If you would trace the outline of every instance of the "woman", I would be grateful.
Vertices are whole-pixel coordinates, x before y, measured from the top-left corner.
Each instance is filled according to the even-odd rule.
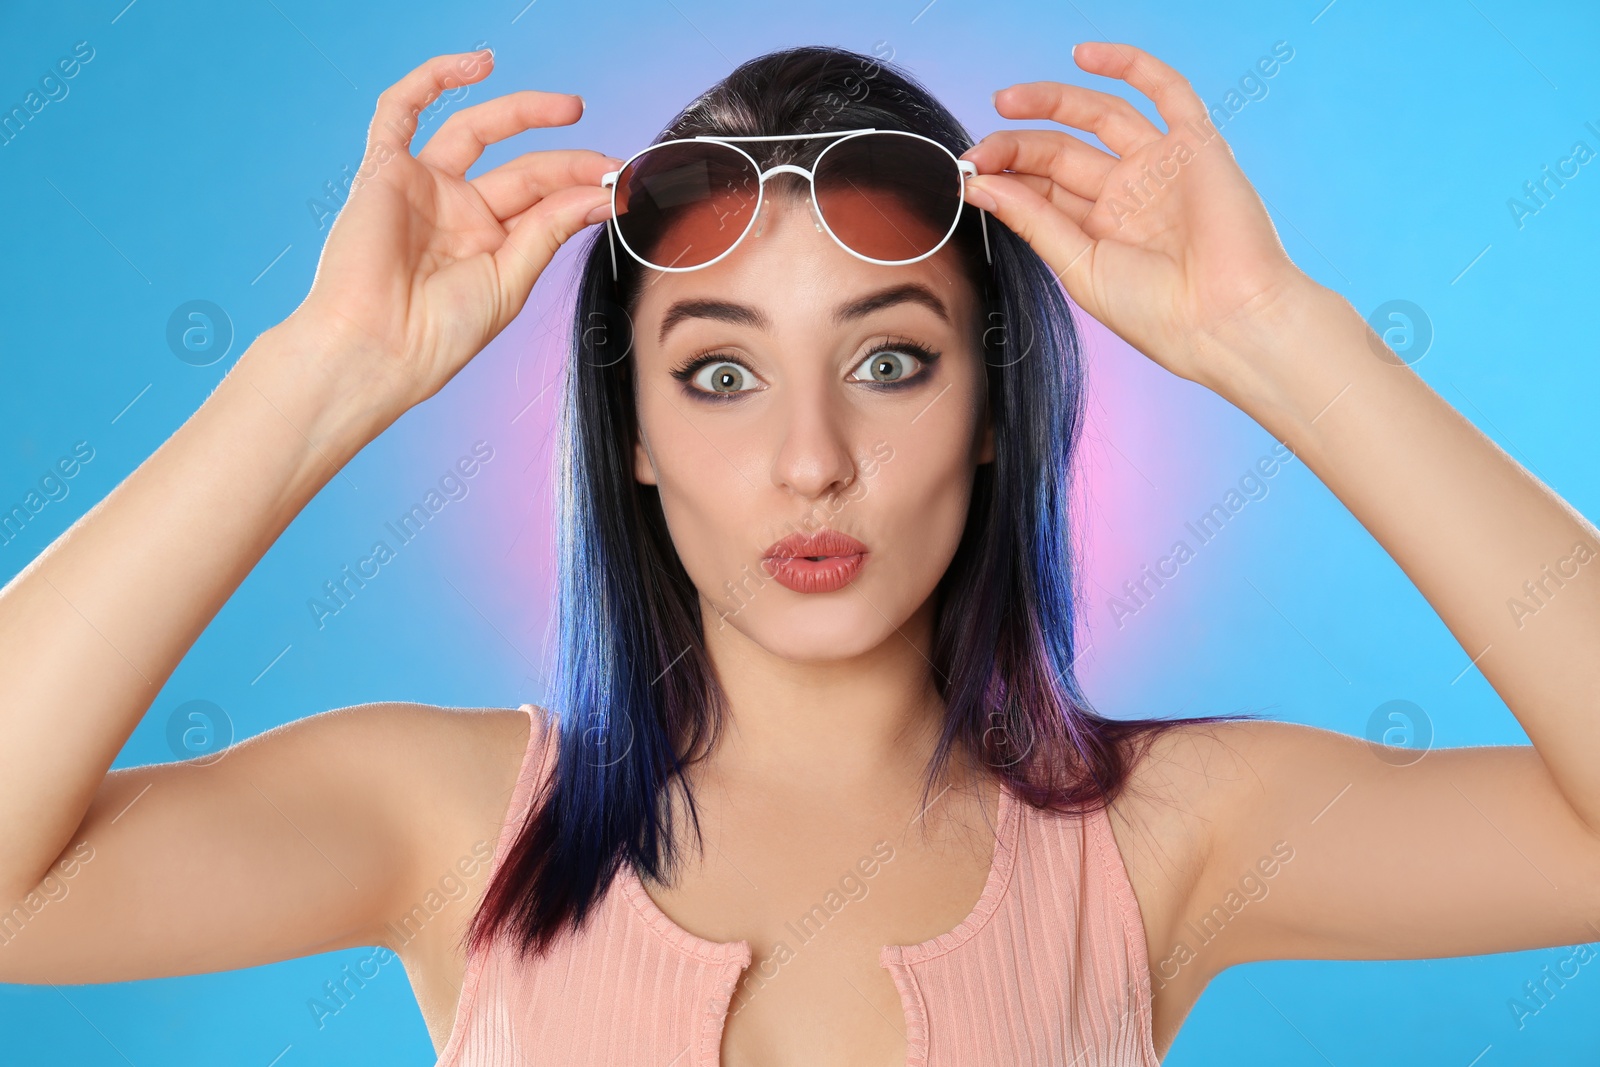
[[[1085,72],[1123,80],[1155,102],[1167,133],[1116,96],[1048,81],[997,93],[998,113],[1092,131],[1107,151],[1056,130],[998,131],[975,145],[927,92],[894,69],[837,49],[797,49],[753,59],[688,107],[659,138],[825,136],[742,142],[764,192],[725,202],[588,150],[534,152],[466,181],[485,146],[529,128],[576,122],[583,103],[563,93],[517,92],[459,111],[413,156],[414,117],[464,68],[480,81],[488,55],[434,58],[380,96],[359,181],[329,238],[309,297],[256,341],[189,422],[0,594],[0,890],[28,907],[0,950],[0,981],[85,982],[209,971],[379,943],[401,954],[442,1063],[1155,1064],[1212,975],[1250,959],[1437,957],[1574,943],[1600,918],[1600,733],[1591,724],[1600,675],[1595,529],[1471,427],[1384,346],[1347,302],[1296,270],[1196,94],[1167,66],[1132,46],[1091,42],[1073,50]],[[1058,282],[1079,305],[1162,366],[1235,402],[1310,466],[1405,569],[1524,726],[1534,745],[1446,750],[1406,761],[1329,731],[1247,719],[1111,721],[1089,710],[1074,678],[1066,480],[1081,403],[1076,341]],[[107,771],[182,654],[279,533],[338,468],[403,412],[432,395],[515,316],[559,245],[599,221],[583,260],[563,426],[561,654],[552,711],[366,704],[287,724],[205,761]],[[950,228],[929,255],[862,254],[872,232],[926,250],[924,190],[837,182],[827,203],[802,197],[839,135],[870,128],[920,134],[975,164]],[[1536,619],[1506,613],[1529,579],[1545,591]],[[727,223],[719,258],[677,263]]]

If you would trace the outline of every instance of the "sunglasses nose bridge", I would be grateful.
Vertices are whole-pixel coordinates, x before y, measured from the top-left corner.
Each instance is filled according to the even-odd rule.
[[[810,188],[813,180],[813,172],[794,164],[779,164],[759,173],[759,181],[764,185],[770,177],[780,174],[792,174],[804,180]],[[813,227],[819,232],[826,232],[821,219],[820,208],[811,196],[807,196],[807,202],[811,209]],[[763,225],[760,215],[765,214],[767,199],[763,197],[762,206],[759,212],[753,236],[761,235]]]
[[[793,164],[778,164],[759,174],[760,181],[764,182],[773,176],[782,173],[789,173],[794,174],[810,182],[812,178],[812,172]]]

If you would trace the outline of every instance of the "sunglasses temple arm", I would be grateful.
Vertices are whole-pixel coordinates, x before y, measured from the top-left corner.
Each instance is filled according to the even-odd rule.
[[[617,265],[615,253],[615,240],[612,219],[607,218],[605,222],[610,253],[613,282],[616,282],[618,277]]]
[[[987,212],[980,208],[979,211],[983,234],[986,262],[991,265],[993,263],[990,251],[989,238],[987,228]]]

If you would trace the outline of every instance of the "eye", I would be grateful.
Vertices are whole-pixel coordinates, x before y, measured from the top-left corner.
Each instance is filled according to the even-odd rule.
[[[919,345],[910,342],[881,346],[872,352],[856,367],[849,380],[887,384],[893,384],[915,377],[925,365],[937,360],[937,355]]]
[[[700,391],[716,394],[733,394],[754,390],[757,379],[746,369],[737,363],[725,360],[712,360],[695,369],[690,376],[690,382]]]

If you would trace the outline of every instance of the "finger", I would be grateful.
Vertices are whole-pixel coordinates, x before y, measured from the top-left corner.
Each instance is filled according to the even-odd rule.
[[[506,220],[524,211],[542,198],[558,189],[576,185],[598,187],[603,175],[609,171],[622,169],[624,161],[585,149],[549,150],[526,153],[469,181],[499,219]]]
[[[572,124],[580,118],[584,109],[582,99],[575,94],[525,90],[511,93],[462,110],[450,116],[417,154],[418,160],[460,178],[479,159],[487,146],[532,128]]]
[[[417,116],[444,90],[481,80],[492,69],[492,54],[487,49],[477,52],[436,56],[417,67],[380,94],[368,135],[369,147],[384,141],[409,154],[410,143],[417,129]]]
[[[610,209],[610,189],[578,186],[559,190],[545,197],[510,222],[506,239],[494,254],[504,306],[514,313],[522,307],[535,281],[551,260],[560,246],[587,225],[586,216],[600,208]]]
[[[1003,117],[1017,119],[1043,118],[1092,132],[1109,148],[1120,156],[1125,156],[1145,145],[1159,140],[1163,135],[1149,120],[1126,100],[1108,93],[1050,81],[1017,83],[995,93],[995,108]]]
[[[977,189],[989,198],[992,204],[980,204],[1030,245],[1051,268],[1075,298],[1088,291],[1088,281],[1094,243],[1066,212],[1054,210],[1041,194],[1010,175],[992,174],[968,179],[967,190]]]
[[[1050,203],[1053,208],[1063,211],[1076,223],[1081,226],[1094,207],[1096,203],[1063,188],[1047,177],[1029,174],[1007,172],[1003,176],[1011,180],[1019,182]],[[967,194],[965,201],[988,211],[987,200],[979,204],[979,199]]]
[[[1049,130],[1000,130],[988,135],[960,157],[977,164],[980,173],[1018,172],[1045,177],[1080,197],[1092,200],[1099,198],[1107,176],[1118,163],[1117,158],[1065,132]]]
[[[1152,101],[1170,130],[1188,122],[1204,123],[1208,117],[1208,110],[1188,81],[1173,68],[1133,45],[1107,42],[1084,42],[1073,48],[1074,59],[1084,71],[1125,81]]]

